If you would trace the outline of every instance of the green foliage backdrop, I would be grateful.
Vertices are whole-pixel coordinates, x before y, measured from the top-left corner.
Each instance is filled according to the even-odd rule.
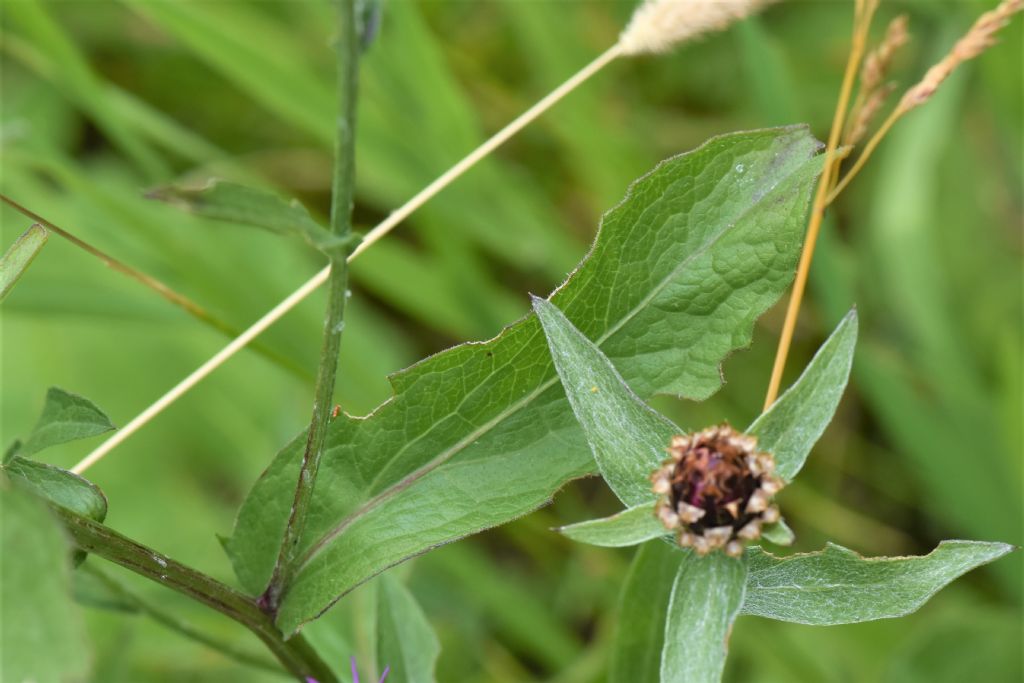
[[[849,307],[859,306],[861,339],[847,395],[799,481],[779,496],[799,550],[819,549],[827,537],[865,554],[923,554],[947,536],[1022,543],[1022,311],[1021,262],[1022,150],[1021,21],[1004,32],[1001,45],[959,71],[929,104],[903,121],[827,219],[787,384]],[[236,327],[244,327],[323,265],[315,251],[266,233],[225,226],[143,198],[144,190],[184,175],[256,182],[298,197],[322,217],[328,206],[334,81],[327,2],[11,2],[0,5],[2,78],[0,189],[55,223],[193,298]],[[583,255],[603,212],[620,201],[629,182],[661,160],[729,131],[805,121],[825,136],[847,48],[851,9],[842,3],[791,3],[671,55],[614,64],[357,260],[336,398],[351,414],[364,414],[390,395],[385,375],[462,341],[484,339],[529,310],[528,292],[549,292]],[[613,41],[632,6],[625,2],[391,2],[363,67],[356,222],[371,225]],[[444,681],[600,681],[609,666],[606,647],[630,551],[576,545],[548,529],[618,511],[615,497],[596,479],[573,483],[546,509],[463,543],[441,549],[400,568],[442,642],[437,678]],[[89,472],[110,500],[109,525],[230,582],[232,571],[212,528],[228,534],[241,499],[271,458],[307,421],[323,301],[315,296],[264,336],[264,346],[287,363],[246,351]],[[224,338],[54,235],[3,304],[1,444],[29,432],[51,384],[90,397],[120,425],[221,346]],[[727,680],[906,681],[1019,680],[1021,673],[1021,552],[963,579],[909,619],[820,629],[747,618],[734,631]],[[140,617],[89,609],[85,613],[94,681],[280,680],[239,666]],[[782,314],[781,308],[761,318],[752,347],[725,362],[726,387],[705,404],[659,399],[656,405],[687,429],[723,420],[748,425],[759,411]],[[898,62],[897,79],[907,85],[941,54],[990,2],[884,2],[876,32],[897,12],[909,12],[914,40]],[[132,588],[226,639],[259,648],[226,619],[118,570]],[[336,645],[339,660],[368,648],[368,635],[330,612],[316,636]],[[370,585],[354,592],[344,610],[373,608],[372,590],[388,590],[393,606],[408,602],[403,593]],[[30,224],[5,206],[0,214],[5,248]],[[95,442],[48,450],[50,461],[67,468]]]

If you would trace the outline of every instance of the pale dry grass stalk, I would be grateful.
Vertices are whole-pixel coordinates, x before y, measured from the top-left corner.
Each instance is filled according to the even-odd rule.
[[[763,409],[768,410],[778,396],[786,361],[791,344],[825,209],[833,174],[837,172],[841,157],[837,152],[841,136],[845,126],[845,119],[858,70],[866,48],[866,43],[871,20],[878,5],[878,0],[856,0],[851,46],[829,138],[825,151],[826,157],[822,173],[811,209],[807,232],[787,309]]]
[[[350,262],[390,232],[407,217],[567,95],[619,57],[662,52],[684,42],[725,28],[776,0],[646,0],[636,11],[616,43],[437,178],[371,230],[349,258]],[[327,266],[229,343],[229,344],[158,399],[75,465],[71,471],[80,475],[205,378],[328,280],[331,269]]]
[[[996,8],[981,15],[972,27],[943,59],[928,70],[922,80],[907,90],[894,109],[868,142],[859,158],[828,197],[830,203],[846,187],[863,167],[879,144],[895,123],[907,113],[924,104],[932,97],[942,83],[963,63],[978,56],[996,43],[996,33],[1005,27],[1014,14],[1024,10],[1024,0],[1004,0]]]

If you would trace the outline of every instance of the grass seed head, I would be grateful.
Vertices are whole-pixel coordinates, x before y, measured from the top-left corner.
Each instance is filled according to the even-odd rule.
[[[623,53],[629,55],[666,52],[677,45],[706,34],[722,30],[737,21],[757,11],[774,0],[645,0],[634,13],[629,23],[620,36],[619,43]]]
[[[1005,0],[994,9],[981,15],[972,27],[954,46],[950,53],[941,61],[929,69],[922,80],[907,91],[902,98],[898,106],[903,113],[927,102],[939,87],[960,64],[976,57],[996,43],[995,34],[1007,25],[1012,15],[1024,9],[1024,0]]]

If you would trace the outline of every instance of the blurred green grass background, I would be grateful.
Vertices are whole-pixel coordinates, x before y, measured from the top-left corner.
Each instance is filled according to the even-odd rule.
[[[1022,28],[1018,18],[996,47],[958,72],[928,105],[903,121],[828,217],[786,381],[790,381],[846,309],[860,307],[862,335],[850,390],[800,482],[782,493],[781,503],[798,535],[796,550],[814,550],[829,538],[866,554],[927,553],[942,537],[1022,542],[1022,179]],[[1,191],[66,229],[200,302],[235,326],[243,328],[322,266],[316,254],[275,236],[196,219],[142,197],[146,189],[178,178],[216,175],[278,188],[324,216],[328,208],[334,97],[328,2],[45,2],[6,0],[0,4],[2,99]],[[846,55],[852,6],[837,2],[785,2],[727,32],[661,57],[617,62],[421,210],[356,262],[337,398],[349,413],[364,414],[389,396],[386,374],[455,343],[489,337],[528,310],[527,292],[548,293],[584,254],[602,213],[620,200],[629,182],[663,159],[727,131],[804,121],[825,138]],[[432,2],[388,0],[380,33],[363,64],[359,118],[357,222],[366,229],[611,43],[633,7],[622,1]],[[507,526],[434,552],[402,567],[442,639],[441,681],[603,681],[617,592],[631,553],[573,545],[548,528],[614,511],[615,501],[599,480],[573,483],[550,507]],[[250,351],[244,352],[88,473],[110,498],[109,525],[230,582],[232,574],[214,534],[228,532],[241,498],[275,451],[307,423],[323,300],[315,295],[264,336],[265,345],[293,362],[286,368]],[[223,345],[224,338],[53,235],[2,311],[2,444],[30,430],[49,384],[90,396],[121,425]],[[745,618],[735,630],[727,677],[736,681],[1021,681],[1021,553],[960,580],[909,619],[818,629]],[[89,610],[96,682],[270,680],[140,618]],[[726,387],[708,403],[659,401],[687,429],[722,420],[746,425],[760,410],[782,317],[781,305],[761,319],[753,346],[725,363]],[[874,35],[897,13],[909,12],[913,41],[897,61],[896,81],[906,87],[940,56],[991,2],[883,2]],[[258,649],[235,625],[160,588],[117,571],[132,586],[203,628]],[[5,249],[30,223],[5,206],[0,214]],[[70,467],[93,443],[53,453],[54,463]],[[359,632],[344,635],[358,649]]]

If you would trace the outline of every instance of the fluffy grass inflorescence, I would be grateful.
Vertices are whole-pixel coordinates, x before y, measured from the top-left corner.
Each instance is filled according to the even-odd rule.
[[[775,0],[646,0],[634,13],[629,23],[621,35],[618,43],[624,55],[666,52],[678,44],[712,32],[719,31],[759,10]]]

